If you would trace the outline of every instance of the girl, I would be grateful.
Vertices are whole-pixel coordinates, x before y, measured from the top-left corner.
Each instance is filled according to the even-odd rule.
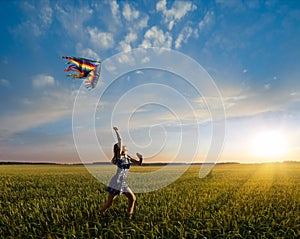
[[[123,193],[129,200],[128,207],[128,215],[132,215],[134,208],[136,198],[134,194],[125,181],[127,177],[131,162],[136,164],[141,165],[143,159],[142,155],[138,153],[136,154],[139,159],[139,161],[127,155],[128,150],[126,146],[122,144],[122,140],[117,127],[113,127],[116,133],[118,139],[118,143],[114,145],[114,155],[112,159],[112,162],[117,165],[117,171],[111,180],[109,185],[107,189],[108,193],[108,200],[100,210],[101,212],[105,212],[112,204],[115,198]]]

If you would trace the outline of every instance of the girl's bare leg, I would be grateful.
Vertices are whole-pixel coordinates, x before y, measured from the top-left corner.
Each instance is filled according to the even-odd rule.
[[[136,197],[130,188],[129,187],[125,193],[124,191],[124,194],[128,199],[129,200],[128,205],[128,213],[129,215],[133,214],[135,204],[136,200]]]
[[[118,195],[114,195],[109,193],[108,195],[108,199],[107,201],[100,210],[100,212],[105,212],[112,204],[114,200],[117,196]]]

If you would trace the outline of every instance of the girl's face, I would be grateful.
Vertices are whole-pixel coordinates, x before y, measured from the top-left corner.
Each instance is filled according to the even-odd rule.
[[[128,151],[127,146],[125,145],[122,146],[122,151],[125,153],[129,152]]]

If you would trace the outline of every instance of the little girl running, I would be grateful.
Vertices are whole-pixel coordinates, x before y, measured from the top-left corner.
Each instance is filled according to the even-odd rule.
[[[133,163],[140,165],[142,164],[143,156],[138,153],[136,154],[139,159],[139,161],[127,155],[128,150],[126,146],[122,144],[122,139],[120,135],[117,127],[113,127],[116,133],[119,142],[114,145],[114,155],[111,162],[117,165],[117,171],[111,180],[109,185],[107,189],[108,193],[108,199],[107,201],[100,210],[101,212],[105,212],[112,204],[115,198],[119,195],[123,194],[127,197],[129,201],[128,206],[128,215],[132,215],[134,208],[136,198],[134,194],[130,188],[126,183],[126,179],[128,175],[130,164]]]

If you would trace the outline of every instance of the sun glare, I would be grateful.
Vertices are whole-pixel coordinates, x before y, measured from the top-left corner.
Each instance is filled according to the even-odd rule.
[[[255,137],[253,144],[253,152],[256,157],[267,158],[273,158],[275,161],[276,159],[274,158],[278,158],[284,156],[287,150],[287,142],[285,138],[281,133],[273,131],[265,131],[267,132],[263,132]]]

